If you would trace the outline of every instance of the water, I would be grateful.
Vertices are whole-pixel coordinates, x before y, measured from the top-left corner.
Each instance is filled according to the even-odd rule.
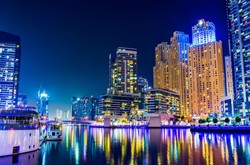
[[[40,151],[21,155],[17,158],[13,159],[12,157],[0,158],[0,164],[10,164],[13,162],[16,164],[35,164],[50,165],[61,164],[65,165],[84,164],[100,165],[107,164],[131,164],[151,164],[155,165],[160,164],[212,164],[216,164],[220,165],[225,164],[250,164],[250,135],[236,134],[219,134],[197,133],[191,133],[190,130],[182,129],[111,129],[93,128],[77,126],[63,126],[63,138],[62,142],[47,142],[42,145]]]

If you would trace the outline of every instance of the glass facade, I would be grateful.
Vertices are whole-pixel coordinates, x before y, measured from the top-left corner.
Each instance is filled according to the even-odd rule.
[[[250,109],[250,25],[249,21],[250,15],[250,0],[227,0],[227,8],[229,32],[230,46],[230,50],[233,66],[234,93],[234,110],[236,115],[242,115],[244,116],[249,115]]]
[[[12,108],[17,105],[18,101],[18,89],[19,85],[20,65],[20,57],[21,53],[20,46],[20,37],[15,35],[3,32],[0,32],[0,109],[8,109]]]
[[[88,98],[86,97],[81,98],[73,97],[72,98],[72,108],[71,106],[72,112],[72,116],[74,120],[80,120],[84,118],[84,117],[88,117],[88,111],[90,107],[90,103]]]
[[[42,92],[41,88],[38,92],[37,103],[37,107],[39,115],[40,114],[43,119],[48,119],[48,107],[49,97],[47,93],[43,90]]]
[[[111,54],[109,58],[110,80],[110,86],[109,88],[113,94],[132,93],[137,93],[138,91],[137,67],[137,50],[133,48],[124,48],[120,47],[118,48],[117,49],[116,56],[115,56]]]

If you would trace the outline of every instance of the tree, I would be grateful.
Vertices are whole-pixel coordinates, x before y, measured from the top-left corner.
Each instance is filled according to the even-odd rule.
[[[228,123],[230,122],[230,119],[229,118],[225,118],[225,122]]]
[[[206,122],[210,123],[211,121],[212,120],[208,117],[207,116]]]
[[[241,117],[240,116],[236,116],[235,119],[236,123],[240,123],[241,121]]]
[[[217,118],[213,118],[213,122],[215,125],[218,121],[218,119]]]
[[[198,123],[199,121],[199,124],[201,124],[203,123],[203,119],[199,119]]]

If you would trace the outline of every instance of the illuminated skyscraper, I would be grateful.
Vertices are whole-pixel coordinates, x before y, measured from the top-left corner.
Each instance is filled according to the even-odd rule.
[[[141,109],[145,109],[145,105],[144,101],[145,99],[145,95],[149,87],[148,88],[148,83],[147,79],[140,77],[138,79],[138,91],[140,95],[141,99],[140,105],[139,108]]]
[[[120,47],[118,48],[117,49],[116,56],[115,56],[111,54],[109,58],[110,80],[110,86],[109,88],[113,94],[132,93],[137,93],[138,91],[137,69],[137,50],[133,48],[124,48]]]
[[[108,90],[106,94],[100,96],[99,109],[100,107],[100,113],[105,114],[116,115],[120,115],[124,114],[131,115],[131,112],[136,113],[135,111],[139,110],[139,105],[141,101],[140,96],[138,89],[137,65],[137,50],[133,48],[128,48],[119,47],[117,50],[116,55],[110,54],[109,57],[109,86]]]
[[[220,113],[220,99],[225,96],[224,83],[224,75],[223,60],[222,45],[221,41],[217,42],[215,36],[215,25],[211,22],[206,22],[202,19],[203,20],[199,20],[198,24],[193,27],[192,30],[194,38],[193,39],[193,45],[189,47],[188,57],[189,77],[189,88],[190,110],[190,114],[201,114],[216,113]]]
[[[169,88],[170,88],[179,92],[180,96],[180,115],[183,116],[188,115],[189,111],[189,107],[188,82],[188,48],[190,44],[189,41],[189,35],[185,34],[186,33],[175,31],[171,40],[170,51],[168,71],[169,77]]]
[[[90,103],[89,104],[89,99],[86,97],[81,98],[73,97],[72,98],[72,107],[71,105],[72,111],[72,117],[76,120],[80,120],[84,118],[84,117],[88,117],[89,113]]]
[[[250,0],[227,0],[227,8],[229,31],[230,54],[233,60],[233,70],[234,92],[234,110],[236,115],[240,114],[244,116],[249,115],[250,109],[250,87],[249,89],[250,83],[250,44],[250,20],[249,22],[250,14],[250,10],[249,8],[250,4]]]
[[[225,56],[225,71],[226,77],[225,75],[226,81],[226,95],[229,96],[233,96],[233,79],[232,70],[232,66],[231,57],[229,56]]]
[[[100,116],[99,111],[99,99],[95,98],[96,97],[91,96],[89,100],[90,101],[90,105],[89,114],[88,115],[90,120],[94,120],[96,116],[97,117],[99,114]]]
[[[37,102],[37,106],[38,112],[41,116],[42,118],[47,119],[48,117],[48,103],[49,99],[48,99],[49,97],[47,93],[46,94],[45,90],[43,90],[40,88],[38,92]]]
[[[169,88],[178,91],[180,94],[181,103],[180,108],[180,115],[187,115],[189,107],[188,94],[188,69],[187,65],[188,61],[188,54],[189,40],[189,36],[183,32],[175,31],[171,40],[170,45],[164,42],[158,45],[155,49],[155,56],[154,79],[154,89],[165,89]]]
[[[15,35],[3,32],[0,32],[0,109],[8,109],[17,105],[18,101],[18,91],[19,85],[20,65],[21,54],[20,43],[20,37]]]
[[[170,45],[169,45],[165,42],[162,43],[157,45],[157,46],[155,49],[155,65],[153,69],[154,83],[154,88],[156,89],[160,89],[158,88],[164,89],[169,88],[169,71],[168,73],[169,67],[169,57]]]

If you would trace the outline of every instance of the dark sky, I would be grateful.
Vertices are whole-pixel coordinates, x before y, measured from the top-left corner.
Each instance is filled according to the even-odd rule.
[[[90,0],[24,0],[10,0],[6,1],[0,0],[0,30],[16,34],[21,36],[22,46],[22,53],[20,85],[20,92],[28,94],[28,103],[34,106],[40,84],[45,88],[50,97],[50,103],[49,110],[54,112],[55,108],[70,109],[71,97],[74,96],[78,97],[93,95],[97,97],[101,94],[105,93],[108,86],[108,55],[115,52],[117,47],[133,47],[138,49],[138,71],[139,75],[148,79],[150,84],[153,85],[153,76],[152,72],[154,63],[154,49],[157,44],[166,41],[168,42],[174,31],[183,31],[191,35],[191,27],[196,24],[199,19],[203,18],[215,23],[217,30],[217,40],[223,40],[224,55],[228,52],[227,39],[227,32],[226,9],[225,0],[154,0],[150,1],[142,0],[141,1],[131,0],[121,1],[117,0],[113,1],[105,0],[98,1]]]

